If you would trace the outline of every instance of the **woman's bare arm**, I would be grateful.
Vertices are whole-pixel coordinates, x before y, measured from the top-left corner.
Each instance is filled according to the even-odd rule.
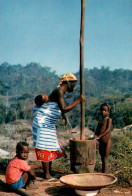
[[[71,104],[67,106],[66,105],[64,99],[64,91],[63,93],[62,89],[58,88],[54,90],[49,97],[49,101],[53,102],[57,102],[61,111],[63,114],[70,111],[77,106],[80,102],[85,101],[85,95],[83,95]]]
[[[77,105],[83,101],[85,101],[85,95],[82,95],[81,97],[76,100],[71,104],[67,106],[66,105],[65,106],[64,95],[63,91],[59,89],[58,94],[58,104],[60,108],[60,109],[62,112],[63,113],[69,112],[70,111],[77,106]]]

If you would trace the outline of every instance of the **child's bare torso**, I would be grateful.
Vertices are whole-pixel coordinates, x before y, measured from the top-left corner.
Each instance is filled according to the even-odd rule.
[[[101,119],[98,123],[98,124],[96,132],[97,136],[98,136],[106,131],[108,127],[108,123],[109,117],[108,117]],[[111,141],[111,136],[110,131],[111,131],[110,129],[108,133],[107,133],[99,139],[99,142],[102,142],[107,143],[110,139]]]

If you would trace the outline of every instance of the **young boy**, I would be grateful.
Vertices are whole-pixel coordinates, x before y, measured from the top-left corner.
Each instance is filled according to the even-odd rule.
[[[15,190],[19,189],[23,187],[25,187],[33,182],[33,184],[34,184],[36,177],[34,170],[29,166],[25,160],[28,158],[29,150],[28,144],[25,142],[19,141],[21,142],[17,143],[16,150],[16,155],[13,159],[9,164],[7,167],[5,176],[6,182],[9,186],[11,189]],[[33,189],[33,186],[32,187]]]
[[[112,120],[113,119],[109,118],[110,111],[110,107],[107,103],[103,103],[100,107],[100,111],[102,118],[102,120],[98,122],[97,128],[95,133],[95,137],[99,142],[99,152],[101,157],[102,165],[102,173],[107,173],[108,171],[108,157],[110,152],[111,144],[111,137],[110,133],[112,125]]]

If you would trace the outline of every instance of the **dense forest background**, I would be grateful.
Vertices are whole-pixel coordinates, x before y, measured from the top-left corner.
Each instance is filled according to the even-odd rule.
[[[32,112],[34,104],[34,97],[39,94],[45,94],[49,95],[54,88],[59,84],[60,76],[56,72],[51,70],[51,68],[46,66],[44,67],[39,64],[35,63],[31,63],[25,66],[20,65],[11,65],[6,62],[0,65],[0,124],[4,123],[8,123],[20,119],[25,119],[32,120],[33,116]],[[96,127],[98,121],[100,117],[99,112],[99,107],[103,102],[107,102],[111,107],[111,116],[113,120],[113,128],[120,128],[132,124],[132,70],[116,69],[111,71],[109,67],[102,66],[101,69],[96,68],[84,70],[85,84],[85,92],[86,96],[85,107],[85,112],[86,118],[85,123],[87,127],[94,131]],[[76,108],[67,114],[69,121],[69,126],[76,127],[80,122],[80,106],[77,106]],[[65,95],[66,104],[70,103],[78,97],[80,96],[79,72],[74,73],[78,79],[77,85],[73,93]],[[61,121],[56,125],[61,127]]]

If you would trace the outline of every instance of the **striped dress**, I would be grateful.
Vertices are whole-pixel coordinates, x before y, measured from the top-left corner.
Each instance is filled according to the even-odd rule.
[[[34,117],[32,126],[33,128],[33,146],[36,148],[44,150],[53,151],[61,151],[60,146],[58,142],[57,137],[55,125],[57,120],[61,113],[60,109],[59,108],[58,103],[54,102],[48,102],[41,106],[42,107],[35,106],[33,110]]]

